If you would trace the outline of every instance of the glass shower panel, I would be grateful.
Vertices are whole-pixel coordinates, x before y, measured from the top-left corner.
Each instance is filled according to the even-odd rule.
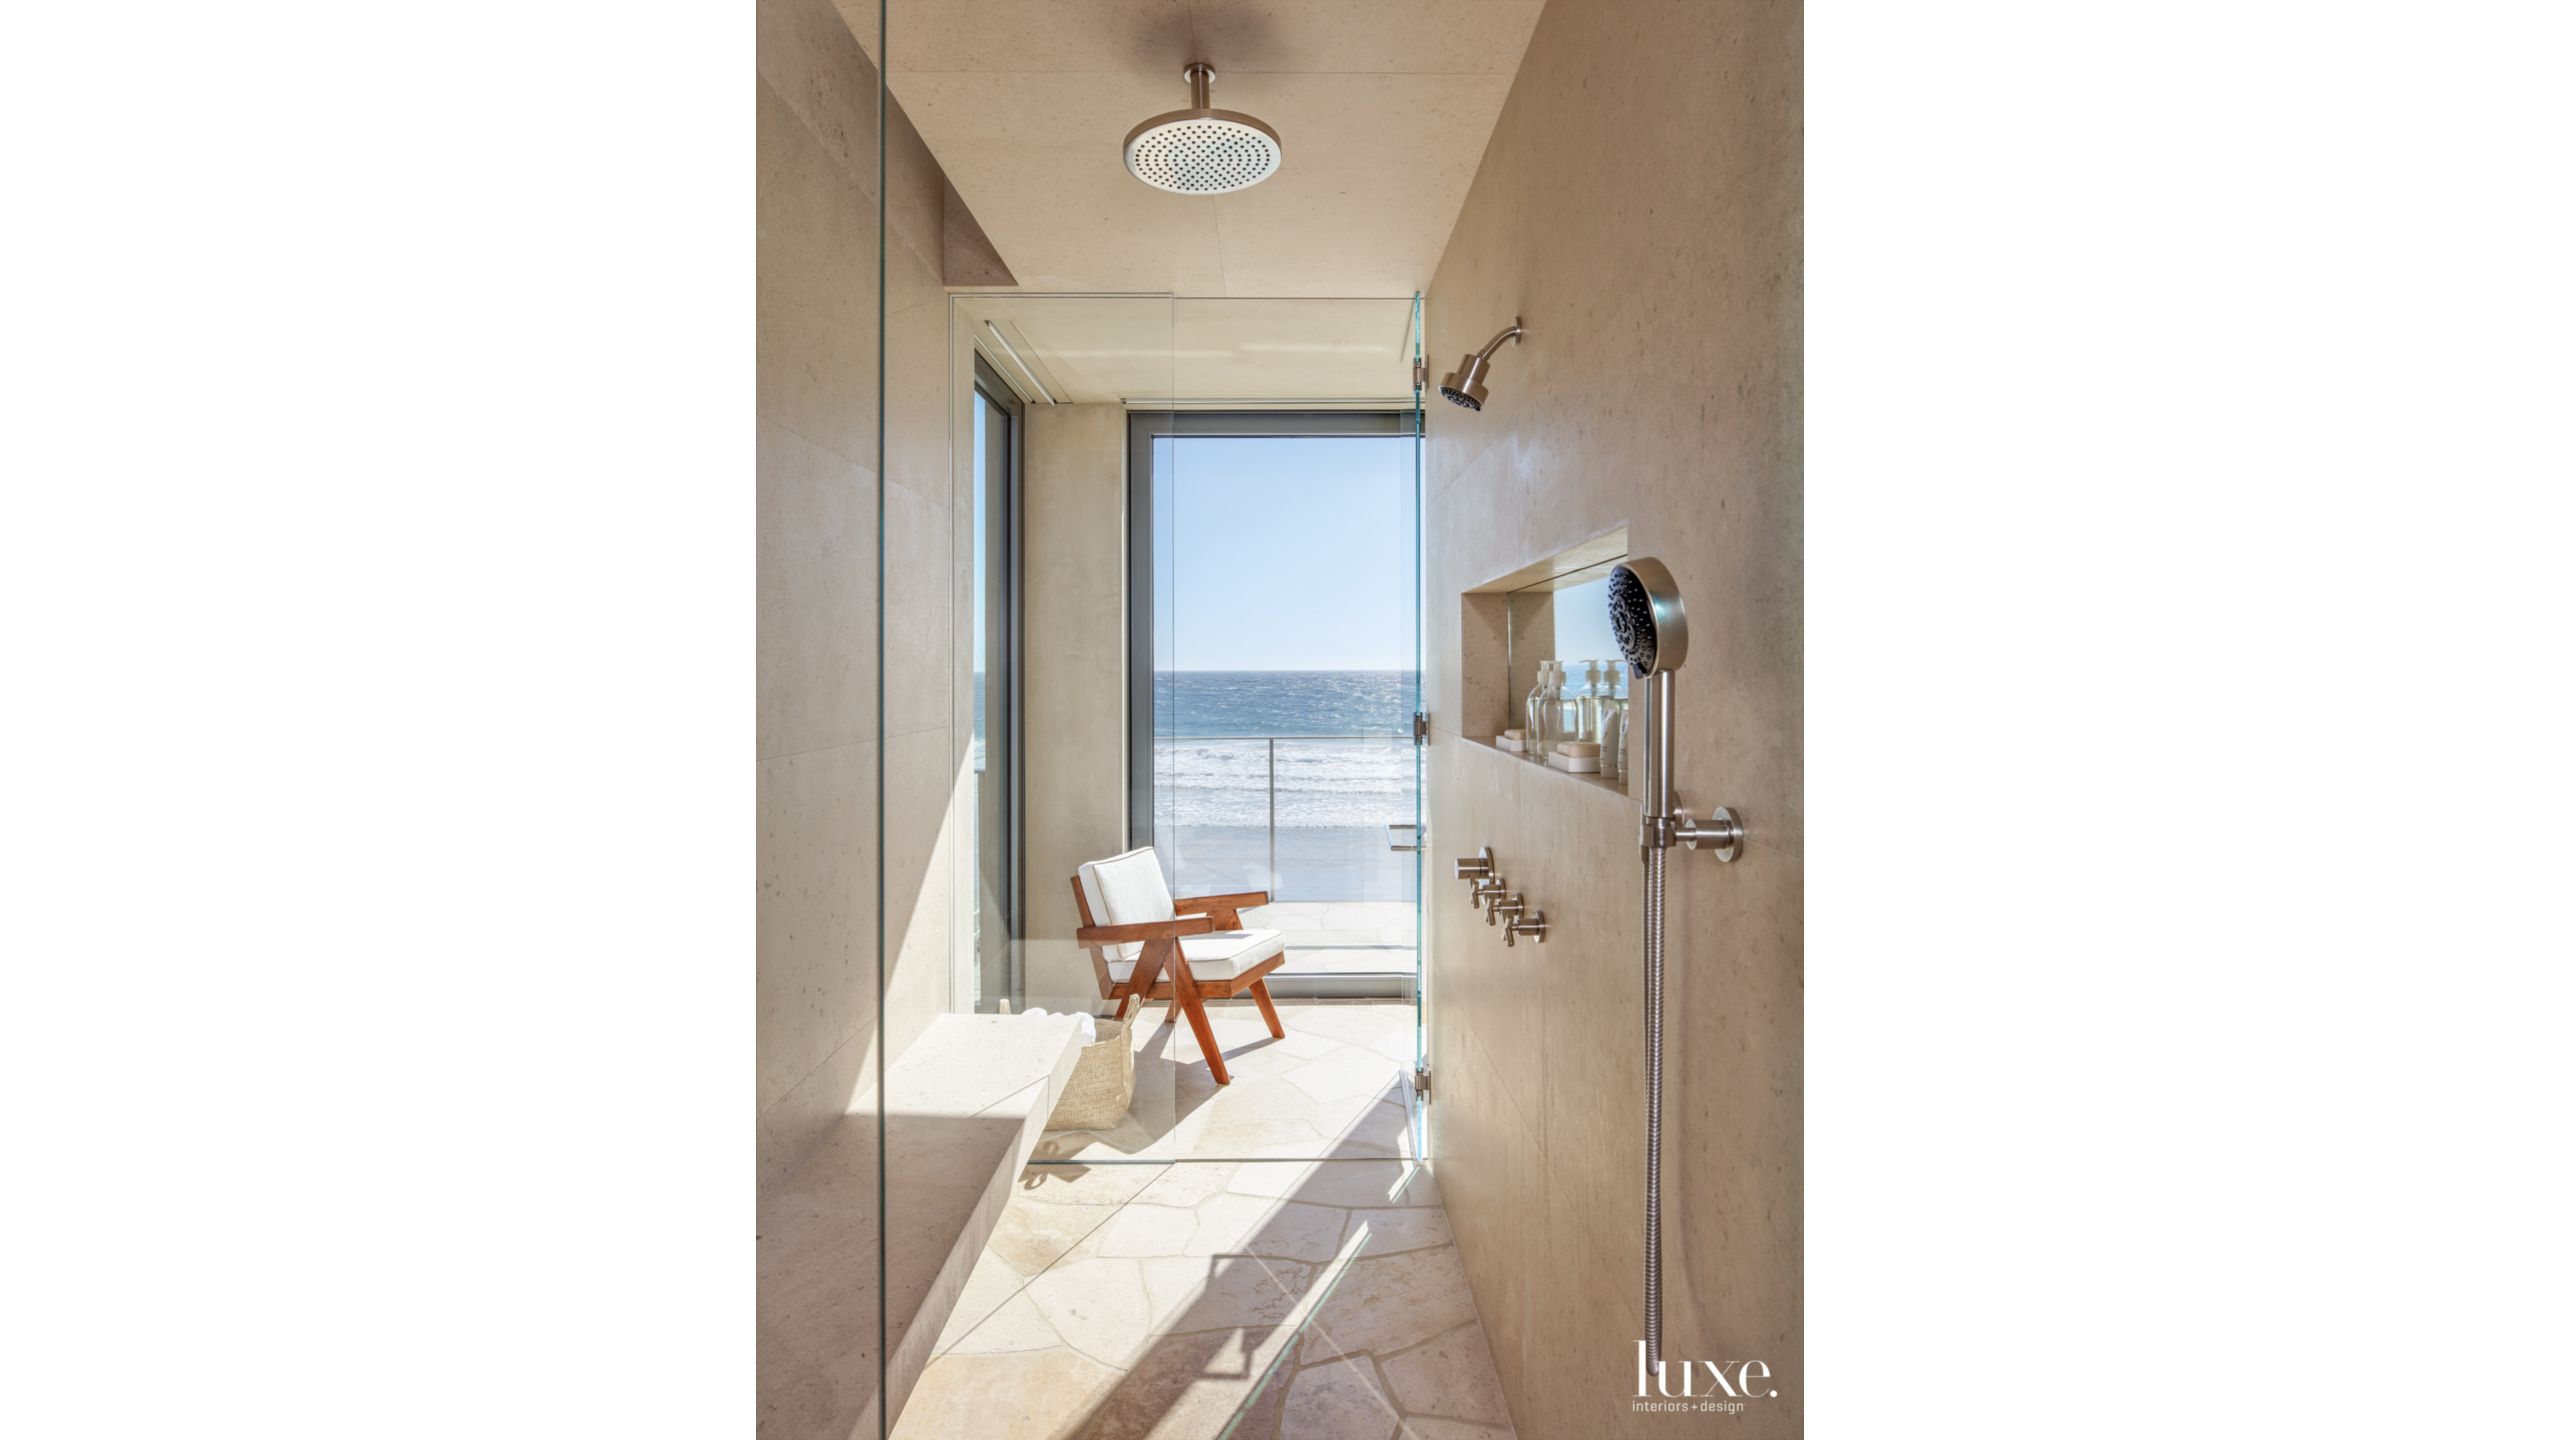
[[[1079,867],[1129,848],[1123,588],[1131,545],[1148,540],[1124,525],[1127,417],[1135,406],[1172,391],[1172,301],[1151,296],[1039,296],[980,291],[950,297],[950,343],[988,380],[1019,398],[1017,543],[1010,587],[1019,624],[1003,674],[990,670],[989,686],[1014,688],[1020,811],[1015,858],[1019,903],[1010,988],[981,987],[975,1008],[981,1012],[1110,1012],[1089,951],[1073,938],[1084,920],[1069,881]],[[959,616],[963,649],[981,644],[972,614]],[[992,639],[999,627],[991,611],[982,635]],[[962,450],[976,450],[975,437],[960,432]]]
[[[882,1006],[882,690],[878,665],[884,626],[881,348],[883,336],[880,14],[877,3],[759,0],[757,35],[757,829],[756,1401],[758,1434],[776,1440],[883,1433]]]
[[[1087,1149],[1183,1160],[1385,1158],[1412,1153],[1420,835],[1417,421],[1412,373],[1415,302],[1399,299],[1176,299],[1173,388],[1130,413],[1131,837],[1154,847],[1175,895],[1262,893],[1268,902],[1240,907],[1238,926],[1278,937],[1285,962],[1265,978],[1275,1010],[1267,1020],[1250,997],[1207,998],[1208,1038],[1158,1002],[1143,1027],[1171,1061],[1176,1094],[1198,1096],[1167,1133],[1111,1136]]]

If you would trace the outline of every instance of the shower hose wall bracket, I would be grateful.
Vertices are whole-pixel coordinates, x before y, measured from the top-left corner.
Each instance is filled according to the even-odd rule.
[[[1739,855],[1744,841],[1744,832],[1737,814],[1728,807],[1718,806],[1706,822],[1695,821],[1688,810],[1678,804],[1675,796],[1670,814],[1662,817],[1649,817],[1651,848],[1667,848],[1675,842],[1692,850],[1710,848],[1719,861],[1730,863]]]

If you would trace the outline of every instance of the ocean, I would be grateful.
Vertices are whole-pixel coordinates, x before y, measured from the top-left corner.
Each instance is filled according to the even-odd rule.
[[[1413,671],[1158,671],[1155,684],[1155,842],[1179,892],[1266,888],[1283,901],[1412,900],[1417,892],[1416,857],[1386,848],[1412,836],[1386,827],[1417,820],[1416,750],[1410,739],[1411,714],[1419,707],[1418,677]]]

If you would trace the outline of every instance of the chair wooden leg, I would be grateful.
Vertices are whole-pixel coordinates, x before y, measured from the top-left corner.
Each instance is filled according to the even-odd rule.
[[[1187,1017],[1194,1034],[1202,1048],[1205,1060],[1216,1083],[1223,1086],[1231,1082],[1229,1074],[1196,985],[1189,981],[1187,970],[1178,967],[1175,976],[1176,1002]]]
[[[1167,978],[1167,972],[1176,968],[1179,955],[1178,942],[1171,940],[1147,941],[1128,981],[1132,1007],[1131,1016],[1133,1021],[1143,1019],[1144,1011],[1160,978]],[[1169,1002],[1165,1018],[1165,1024],[1171,1025],[1175,1007]]]
[[[1255,979],[1249,988],[1273,1038],[1285,1038],[1285,1033],[1264,980]]]

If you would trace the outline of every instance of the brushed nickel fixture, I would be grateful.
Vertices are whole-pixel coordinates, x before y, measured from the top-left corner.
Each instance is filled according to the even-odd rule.
[[[1481,847],[1477,856],[1460,858],[1454,862],[1456,877],[1461,880],[1477,880],[1493,874],[1494,857],[1490,846]]]
[[[1124,165],[1134,177],[1158,189],[1185,195],[1216,195],[1242,190],[1270,178],[1282,163],[1280,134],[1266,122],[1244,113],[1211,108],[1209,92],[1217,73],[1206,61],[1186,65],[1182,75],[1191,88],[1191,107],[1143,120],[1124,140]]]
[[[1549,926],[1541,910],[1523,916],[1515,915],[1505,923],[1504,936],[1505,946],[1516,946],[1516,937],[1521,934],[1529,934],[1541,945],[1545,943]]]
[[[1640,848],[1650,854],[1677,842],[1694,850],[1711,843],[1719,860],[1730,862],[1742,848],[1742,831],[1731,812],[1720,808],[1711,820],[1700,824],[1680,805],[1675,791],[1673,749],[1675,718],[1673,673],[1685,659],[1687,639],[1684,608],[1666,567],[1650,557],[1634,559],[1614,567],[1608,577],[1606,602],[1613,632],[1632,675],[1645,681],[1647,724]]]
[[[1505,883],[1502,876],[1488,873],[1471,881],[1470,908],[1480,908],[1489,899],[1499,899],[1505,892]]]
[[[1488,926],[1519,916],[1526,908],[1525,896],[1509,895],[1495,900],[1487,907],[1486,922]]]
[[[1492,354],[1504,343],[1514,341],[1525,343],[1525,334],[1520,320],[1516,316],[1514,323],[1476,351],[1463,356],[1458,370],[1445,377],[1439,388],[1440,394],[1450,402],[1472,411],[1481,410],[1487,392],[1484,383]]]
[[[1742,848],[1743,832],[1737,815],[1719,806],[1708,823],[1695,823],[1679,802],[1673,785],[1673,674],[1685,658],[1687,639],[1684,608],[1669,572],[1657,559],[1635,558],[1613,568],[1607,580],[1607,606],[1613,633],[1632,675],[1645,681],[1647,721],[1640,845],[1643,862],[1643,952],[1647,1085],[1647,1173],[1645,1214],[1644,1363],[1661,1363],[1660,1292],[1661,1099],[1663,1058],[1665,854],[1674,841],[1692,848],[1714,843],[1718,859],[1730,863]]]

